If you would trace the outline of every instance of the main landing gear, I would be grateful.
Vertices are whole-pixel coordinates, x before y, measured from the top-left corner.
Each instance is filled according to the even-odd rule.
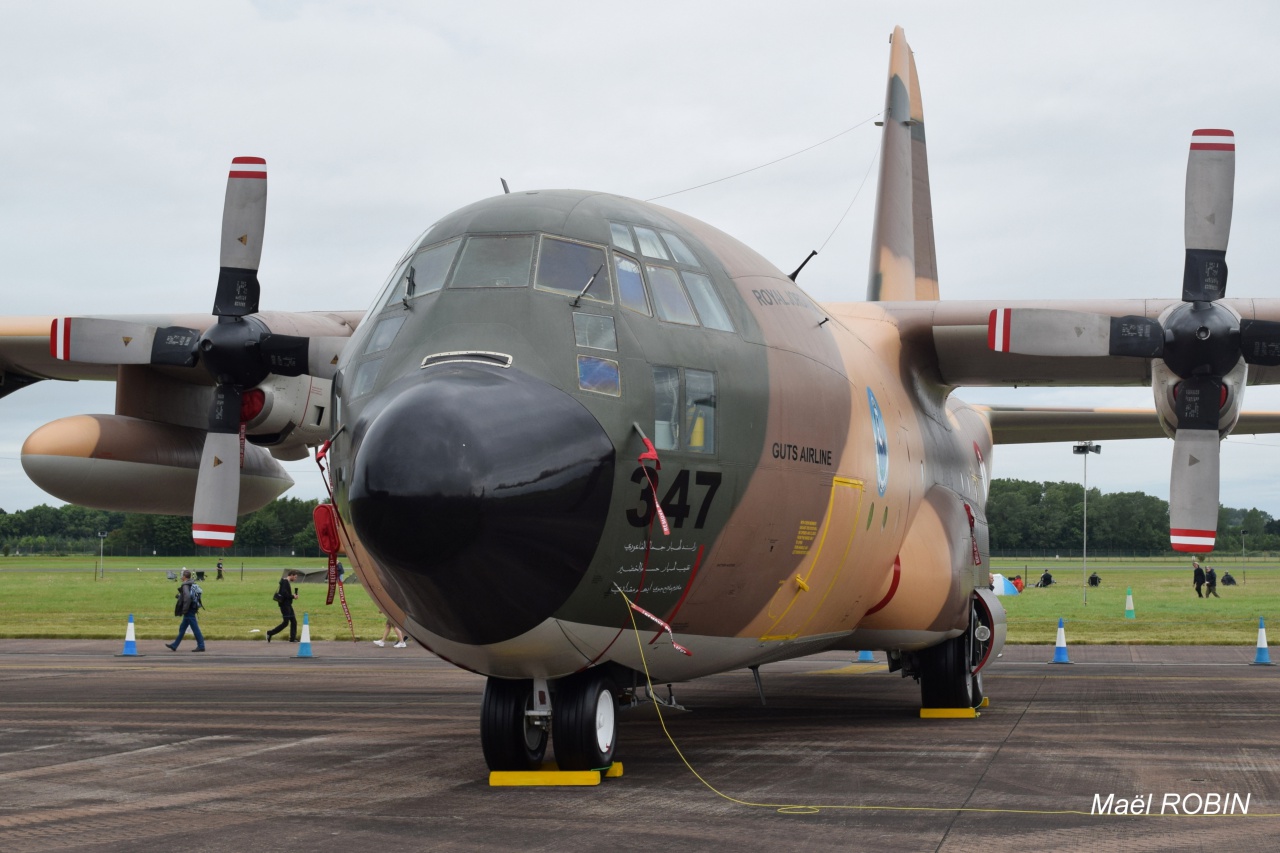
[[[965,633],[915,653],[915,673],[920,683],[923,708],[976,708],[982,704],[984,697],[982,669],[993,653],[998,653],[1004,642],[1004,613],[998,602],[984,595],[982,590],[976,592],[970,612],[970,624]]]
[[[550,734],[553,741],[556,764],[562,770],[587,770],[608,768],[613,761],[616,749],[618,726],[615,682],[605,671],[593,669],[556,680],[552,697],[545,680],[510,680],[491,677],[487,681],[481,713],[481,739],[486,762],[491,770],[534,770],[542,764]]]

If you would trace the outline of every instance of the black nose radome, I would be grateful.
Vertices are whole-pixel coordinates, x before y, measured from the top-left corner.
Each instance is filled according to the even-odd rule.
[[[517,370],[467,363],[427,367],[420,382],[400,391],[363,428],[359,425],[350,492],[350,510],[359,538],[389,575],[392,592],[411,616],[434,633],[462,643],[489,644],[521,635],[553,614],[579,584],[595,552],[607,514],[612,484],[614,452],[610,439],[590,412],[565,392]]]

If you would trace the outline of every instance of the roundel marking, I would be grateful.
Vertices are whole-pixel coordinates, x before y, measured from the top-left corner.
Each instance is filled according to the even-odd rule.
[[[883,415],[873,391],[868,386],[867,393],[875,444],[877,471],[876,485],[879,497],[883,497],[887,488],[889,463],[887,434]]]

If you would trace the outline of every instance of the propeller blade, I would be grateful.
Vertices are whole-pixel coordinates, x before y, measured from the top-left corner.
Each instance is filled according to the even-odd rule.
[[[220,258],[220,270],[213,312],[217,316],[241,317],[258,312],[260,289],[257,274],[260,263],[264,231],[267,188],[267,174],[265,160],[257,157],[237,157],[232,160],[224,205]]]
[[[259,345],[262,361],[271,373],[284,376],[298,376],[308,372],[308,364],[309,338],[282,334],[269,333],[261,337]]]
[[[1280,366],[1280,323],[1271,321],[1249,320],[1242,320],[1240,326],[1240,349],[1246,363],[1267,366]]]
[[[239,498],[241,450],[239,433],[241,394],[233,385],[224,384],[216,387],[198,473],[193,515],[192,533],[195,544],[213,547],[230,547],[234,541]]]
[[[1184,232],[1186,253],[1183,290],[1183,301],[1215,301],[1226,295],[1227,269],[1225,254],[1228,244],[1232,213],[1235,164],[1235,142],[1233,131],[1218,129],[1193,130],[1189,153],[1186,183]]]
[[[1220,437],[1217,430],[1188,429],[1180,428],[1176,431],[1170,483],[1170,539],[1173,550],[1181,552],[1204,553],[1214,550],[1219,506]]]
[[[1219,377],[1198,375],[1185,379],[1175,387],[1175,404],[1174,409],[1177,420],[1176,430],[1202,430],[1217,433],[1222,405],[1225,403],[1223,383]]]
[[[326,336],[306,337],[267,333],[259,341],[262,364],[273,374],[285,376],[311,375],[319,378],[330,379],[335,375],[339,358],[348,340],[344,337]]]
[[[97,364],[174,364],[191,367],[196,363],[195,346],[200,334],[195,330],[177,327],[158,328],[146,324],[89,317],[62,317],[52,321],[50,337],[50,354],[54,359]]]
[[[1163,352],[1163,332],[1158,322],[1139,316],[1111,317],[1107,315],[1051,309],[1015,308],[993,310],[989,316],[988,347],[994,351],[1043,356],[1114,356],[1157,357]]]

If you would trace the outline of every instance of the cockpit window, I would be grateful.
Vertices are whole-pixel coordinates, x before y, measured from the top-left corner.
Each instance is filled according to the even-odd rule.
[[[685,447],[689,452],[715,453],[715,412],[716,406],[715,375],[709,372],[690,369],[685,371],[685,381],[686,403],[684,411],[685,423]]]
[[[662,232],[662,236],[665,242],[678,262],[696,268],[702,267],[696,256],[682,240],[674,234],[667,232]]]
[[[696,307],[698,315],[706,328],[732,332],[734,328],[726,309],[716,293],[709,278],[703,274],[682,270],[680,275]]]
[[[523,287],[528,285],[532,268],[534,239],[532,235],[489,236],[469,236],[464,246],[450,285],[453,288],[504,287]]]
[[[647,228],[635,226],[634,230],[640,245],[640,249],[643,254],[649,257],[670,261],[671,257],[665,245],[654,230]]]
[[[349,398],[353,400],[362,396],[372,390],[383,362],[382,358],[378,357],[365,362],[359,366],[355,374],[350,391]]]
[[[404,258],[397,266],[388,278],[373,305],[366,316],[371,317],[379,313],[386,307],[397,287],[402,286],[404,277],[409,265],[410,258]]]
[[[611,238],[614,246],[630,252],[636,252],[635,245],[629,230],[626,225],[611,222],[610,225]]]
[[[405,273],[402,285],[403,295],[409,298],[439,291],[444,285],[446,278],[461,244],[461,239],[455,239],[445,243],[421,250],[414,255]]]
[[[619,300],[624,307],[641,314],[651,316],[640,267],[638,263],[629,257],[614,253],[615,270],[619,289]]]
[[[606,253],[602,247],[573,242],[548,236],[542,236],[534,287],[575,297],[581,294],[585,298],[600,302],[613,303]]]
[[[371,354],[387,349],[395,339],[406,318],[406,314],[402,311],[397,314],[393,314],[379,321],[375,327],[367,345],[363,349],[362,354]]]
[[[647,264],[645,268],[649,282],[653,292],[656,311],[659,318],[665,321],[687,325],[698,326],[698,320],[683,289],[676,271],[669,267]]]

